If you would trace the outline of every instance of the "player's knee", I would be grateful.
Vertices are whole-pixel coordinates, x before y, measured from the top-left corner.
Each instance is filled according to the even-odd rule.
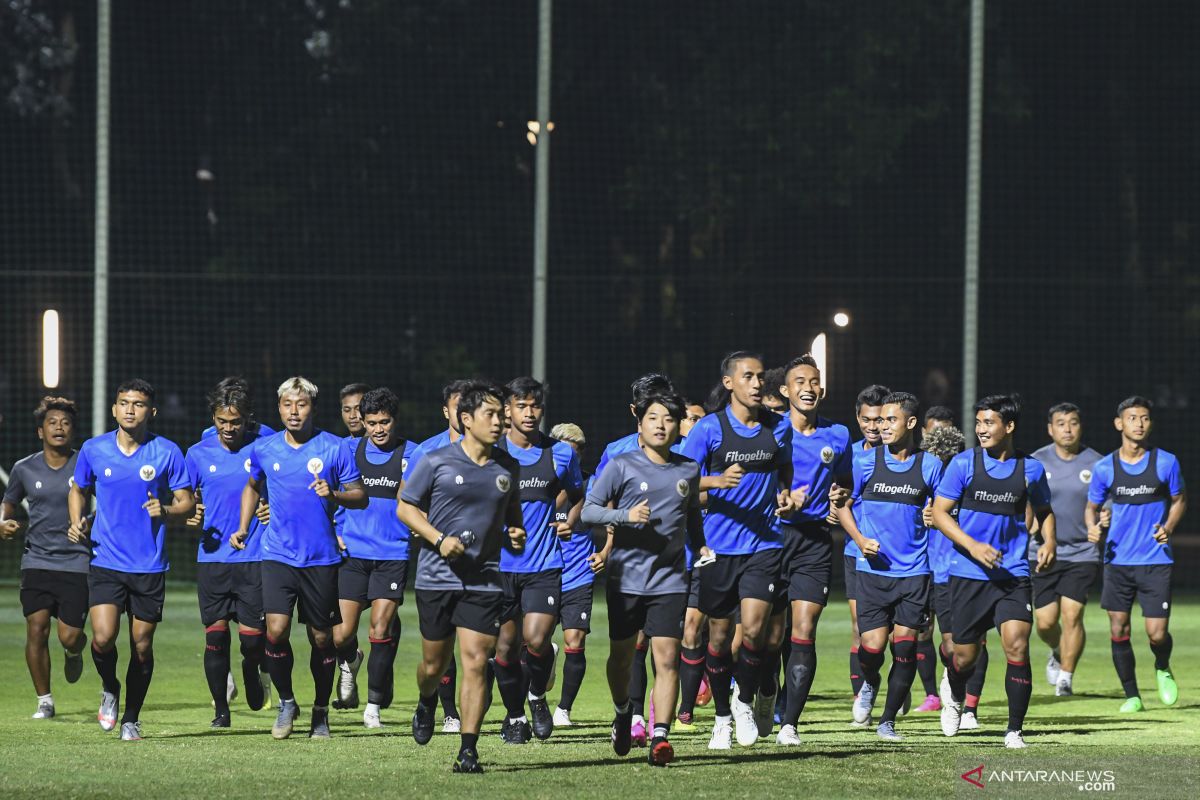
[[[31,642],[44,644],[48,640],[50,627],[48,621],[30,618],[27,622],[27,639]]]
[[[134,653],[137,659],[143,662],[153,657],[153,641],[151,637],[142,637],[135,639],[133,645]]]

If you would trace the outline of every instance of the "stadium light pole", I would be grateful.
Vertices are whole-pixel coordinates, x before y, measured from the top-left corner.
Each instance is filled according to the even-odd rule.
[[[969,420],[973,418],[972,410],[977,392],[979,259],[979,236],[980,216],[982,108],[983,100],[984,0],[972,0],[970,19],[969,94],[969,123],[967,165],[964,276],[962,391],[962,422],[965,431]]]
[[[547,288],[548,278],[547,248],[548,242],[548,191],[550,136],[551,32],[552,0],[539,0],[537,87],[537,113],[538,129],[536,133],[534,235],[532,352],[531,375],[538,380],[546,383]]]
[[[107,352],[109,267],[109,159],[111,0],[98,0],[96,103],[96,134],[94,245],[93,350],[92,392],[92,435],[100,435],[106,430]]]

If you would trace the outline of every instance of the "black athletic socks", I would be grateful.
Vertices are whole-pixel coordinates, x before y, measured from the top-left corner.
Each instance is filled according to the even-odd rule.
[[[916,644],[916,664],[917,672],[922,682],[925,695],[934,695],[938,693],[936,677],[936,667],[937,661],[933,640],[918,640]]]
[[[332,646],[321,648],[313,645],[310,655],[310,669],[314,682],[314,706],[323,707],[328,706],[337,671],[337,659],[336,652]]]
[[[1114,666],[1127,698],[1139,696],[1136,675],[1136,662],[1134,653],[1129,637],[1112,638],[1111,645]]]
[[[524,670],[528,679],[528,693],[536,698],[544,696],[554,662],[553,646],[547,641],[542,652],[535,651],[524,645],[522,649],[522,659]]]
[[[749,704],[753,703],[757,692],[763,666],[763,654],[759,651],[753,649],[743,640],[739,651],[735,675],[738,684],[739,696],[741,702]]]
[[[445,717],[459,718],[459,714],[456,704],[456,688],[457,666],[455,657],[452,655],[448,666],[439,683],[437,693],[442,705],[443,713]],[[393,662],[395,657],[395,646],[398,642],[398,637],[393,635]]]
[[[1024,719],[1029,706],[1032,692],[1032,672],[1028,661],[1016,662],[1009,660],[1007,664],[1005,683],[1009,709],[1008,726],[1008,731],[1018,731],[1022,729]]]
[[[636,646],[631,666],[629,686],[629,693],[633,706],[632,714],[636,716],[643,716],[648,680],[646,664],[649,642],[645,642]]]
[[[730,681],[733,663],[731,652],[720,654],[715,653],[710,646],[706,649],[705,664],[705,669],[713,696],[715,716],[727,717],[731,715],[731,688]]]
[[[982,645],[971,675],[966,684],[966,698],[964,704],[964,711],[976,712],[984,685],[989,663],[989,653],[986,645]]]
[[[701,683],[703,679],[705,670],[705,651],[703,647],[681,648],[679,669],[680,687],[680,699],[679,714],[693,714]]]
[[[524,716],[525,694],[523,688],[523,675],[520,666],[507,663],[498,658],[493,658],[493,667],[499,691],[506,710],[506,714],[511,720]]]
[[[787,689],[787,700],[783,723],[793,725],[797,724],[806,704],[813,682],[817,665],[817,654],[813,640],[791,638],[791,650],[785,670],[785,682]]]
[[[865,645],[860,645],[858,652],[858,657],[862,682],[867,684],[878,689],[881,683],[881,669],[884,662],[884,650],[873,650]]]
[[[290,644],[290,639],[283,639],[276,642],[267,636],[264,652],[267,669],[280,700],[295,698],[292,683],[292,677],[294,658]]]
[[[1157,645],[1152,642],[1150,644],[1150,648],[1155,657],[1155,670],[1170,670],[1169,664],[1173,646],[1173,640],[1169,632],[1167,633],[1162,643]]]
[[[570,710],[582,684],[586,670],[586,655],[584,649],[566,648],[561,695],[557,705],[563,709]]]
[[[230,668],[230,658],[229,649],[231,641],[230,631],[225,626],[210,626],[205,629],[205,650],[203,660],[204,671],[217,716],[229,716],[229,710],[227,694],[227,678]]]
[[[118,654],[115,646],[105,653],[101,653],[93,645],[91,649],[93,661],[102,682],[103,691],[119,696],[121,691],[121,685],[116,676]]]
[[[368,702],[379,705],[382,709],[390,705],[393,682],[393,666],[396,653],[392,637],[382,639],[370,638],[370,651],[367,664],[368,680]]]
[[[127,670],[126,682],[125,705],[121,723],[138,721],[140,717],[140,712],[149,688],[153,673],[154,665],[153,653],[149,654],[143,659],[139,659],[135,651],[131,656]]]
[[[852,693],[857,696],[862,685],[863,681],[862,672],[860,662],[860,652],[858,647],[852,647],[849,652],[849,664],[850,678],[852,689]]]
[[[264,651],[265,638],[262,632],[239,632],[240,650],[242,657],[242,676],[247,703],[251,710],[260,710],[266,702],[259,670],[266,669]]]
[[[894,722],[906,698],[908,698],[917,672],[917,645],[915,637],[894,637],[892,647],[892,663],[888,676],[886,701],[880,722]]]

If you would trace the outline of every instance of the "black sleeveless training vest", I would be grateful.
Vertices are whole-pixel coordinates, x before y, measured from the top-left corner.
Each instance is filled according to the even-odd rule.
[[[1138,505],[1156,503],[1166,503],[1169,499],[1169,491],[1167,485],[1157,475],[1157,447],[1149,451],[1147,465],[1141,474],[1133,475],[1126,470],[1119,456],[1119,451],[1112,454],[1113,467],[1112,502],[1116,504]]]
[[[746,472],[757,472],[762,473],[774,471],[779,448],[771,426],[761,421],[758,429],[754,436],[747,438],[734,431],[729,419],[726,407],[717,411],[722,434],[720,446],[710,455],[708,467],[710,475],[720,474],[735,463],[739,463]]]
[[[975,447],[974,452],[973,476],[960,501],[960,508],[1002,516],[1024,516],[1028,492],[1024,468],[1025,458],[1022,454],[1017,456],[1015,466],[1010,476],[1003,479],[997,479],[988,474],[985,468],[982,447]]]
[[[553,506],[561,489],[560,482],[555,466],[553,454],[553,441],[543,441],[546,445],[537,461],[530,465],[521,465],[519,475],[520,502],[539,502]]]
[[[923,507],[929,493],[923,477],[922,467],[923,451],[918,451],[907,470],[902,472],[893,470],[887,465],[883,444],[874,448],[876,452],[875,463],[869,484],[865,487],[861,496],[864,501],[897,503]]]
[[[373,464],[366,457],[367,436],[359,440],[355,455],[356,465],[360,472],[367,495],[371,497],[395,500],[398,488],[403,477],[406,460],[403,455],[407,444],[402,438],[388,460],[381,464]]]

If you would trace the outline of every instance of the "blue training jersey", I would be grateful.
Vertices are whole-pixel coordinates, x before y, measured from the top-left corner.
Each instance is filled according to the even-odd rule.
[[[414,449],[413,454],[409,457],[405,475],[406,479],[408,475],[425,456],[434,451],[451,444],[450,433],[448,429],[440,432],[419,443]]]
[[[807,486],[807,500],[805,506],[784,523],[791,524],[825,520],[830,511],[829,492],[836,476],[850,474],[852,462],[849,431],[845,426],[822,417],[818,417],[815,431],[807,435],[793,428],[791,453],[793,468],[792,490]]]
[[[905,462],[897,461],[884,445],[871,450],[859,452],[853,460],[853,480],[851,497],[859,511],[855,519],[863,536],[880,542],[879,552],[875,556],[863,557],[856,565],[857,570],[898,578],[930,574],[927,550],[929,533],[923,523],[923,509],[939,483],[943,470],[941,460],[918,451]],[[881,455],[888,474],[879,474]],[[920,474],[912,474],[919,461]]]
[[[1154,539],[1155,526],[1166,522],[1170,505],[1170,499],[1183,493],[1185,487],[1177,458],[1169,452],[1154,447],[1133,464],[1120,461],[1119,450],[1101,458],[1093,465],[1091,482],[1088,491],[1088,500],[1098,505],[1112,498],[1112,518],[1104,545],[1104,562],[1119,565],[1173,564],[1173,555],[1170,543],[1161,544]],[[1146,475],[1150,463],[1155,463],[1154,475]]]
[[[583,490],[582,476],[577,452],[569,444],[544,437],[540,443],[524,449],[517,446],[506,436],[502,441],[503,447],[516,459],[521,469],[519,484],[523,519],[526,532],[526,543],[520,552],[513,552],[506,543],[501,552],[500,572],[517,573],[530,573],[563,568],[563,560],[558,537],[552,527],[555,520],[555,503],[560,489],[576,495]]]
[[[569,539],[560,541],[563,565],[561,588],[564,593],[583,586],[592,586],[595,577],[588,560],[597,550],[590,530],[579,522]],[[568,515],[566,510],[558,510],[556,514],[556,521],[565,521]]]
[[[256,441],[251,450],[251,476],[256,480],[265,480],[271,499],[271,524],[263,531],[262,558],[299,567],[330,565],[341,562],[333,520],[335,504],[332,499],[320,498],[310,486],[317,476],[327,481],[332,489],[339,490],[360,478],[347,441],[321,429],[299,448],[288,444],[286,433],[279,433]]]
[[[261,560],[262,527],[257,518],[252,516],[245,548],[239,551],[229,544],[229,537],[238,530],[240,524],[241,498],[251,472],[250,448],[259,437],[248,437],[237,451],[227,450],[214,435],[202,439],[188,449],[185,460],[192,486],[200,493],[204,509],[203,528],[198,546],[197,559],[199,563],[234,563],[255,562]]]
[[[861,551],[852,538],[847,535],[844,542],[843,555],[855,558],[858,564],[862,563],[863,559]],[[850,445],[850,456],[852,463],[862,452],[870,452],[874,448],[868,447],[864,438]],[[855,506],[851,506],[851,512],[855,519],[856,523],[859,523],[859,509]],[[837,473],[841,475],[850,475],[850,469],[846,469],[844,473]]]
[[[775,513],[779,484],[778,469],[789,466],[792,453],[792,427],[788,419],[764,408],[759,413],[760,424],[752,428],[742,425],[727,407],[699,420],[686,438],[680,454],[699,462],[701,476],[720,474],[732,463],[741,463],[746,471],[738,485],[730,489],[709,489],[704,529],[707,546],[719,555],[740,555],[781,548],[781,524]],[[726,427],[732,433],[733,441],[723,441]]]
[[[1006,580],[1030,575],[1027,551],[1029,534],[1025,521],[1024,506],[1026,502],[1038,507],[1050,506],[1050,495],[1043,465],[1030,456],[1014,456],[1004,461],[995,460],[980,447],[956,455],[947,466],[935,495],[959,502],[958,524],[967,535],[998,550],[1002,555],[995,568],[987,570],[969,556],[965,550],[952,544],[948,575],[980,580]],[[985,476],[976,476],[975,465],[977,458],[983,464]],[[1024,476],[1014,476],[1018,461],[1024,462]],[[980,510],[979,506],[992,506],[994,511]],[[1012,488],[1003,488],[1006,482]]]
[[[364,509],[338,508],[342,513],[339,531],[350,557],[372,560],[407,560],[410,556],[411,531],[397,517],[397,505],[401,476],[407,472],[410,460],[417,447],[414,442],[403,440],[398,444],[398,451],[384,451],[367,438],[362,456],[367,462],[366,469],[358,461],[358,448],[363,440],[357,438],[351,449],[356,469],[361,475],[368,497],[368,506]],[[387,465],[394,467],[394,476],[385,475]],[[379,467],[379,474],[368,476],[366,470],[374,471],[373,467]],[[393,458],[399,458],[401,463],[393,464]]]
[[[92,543],[92,566],[130,573],[162,573],[169,569],[164,547],[166,522],[163,517],[152,519],[143,507],[152,494],[164,504],[172,503],[174,490],[191,487],[183,455],[176,444],[154,433],[130,455],[123,453],[117,445],[117,430],[85,441],[78,455],[73,480],[78,488],[95,490],[96,512],[90,535]]]

